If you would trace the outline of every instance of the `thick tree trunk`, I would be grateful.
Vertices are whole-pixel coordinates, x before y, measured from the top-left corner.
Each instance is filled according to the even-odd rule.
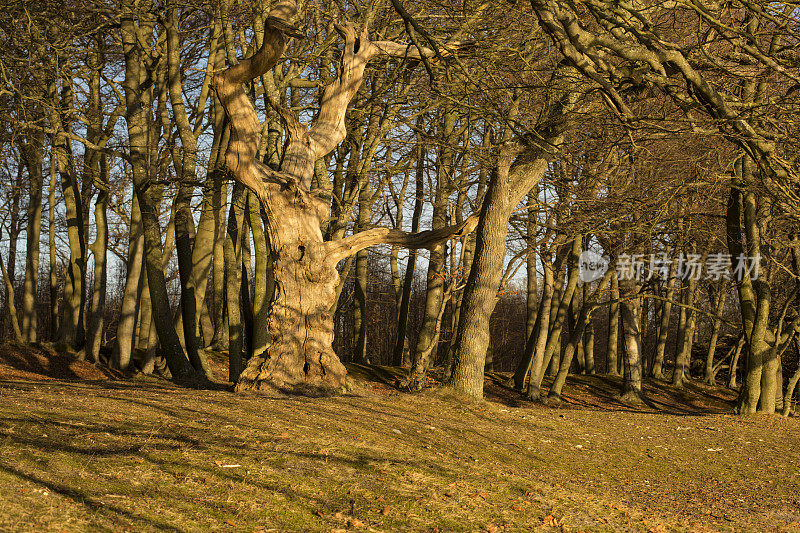
[[[237,390],[275,390],[300,393],[323,394],[341,391],[345,385],[346,369],[332,350],[333,324],[331,314],[339,278],[336,266],[340,261],[369,246],[381,243],[430,248],[453,235],[474,229],[474,219],[462,226],[411,236],[396,230],[377,229],[360,232],[346,238],[330,242],[323,242],[322,227],[329,219],[329,207],[325,199],[311,189],[315,174],[315,162],[332,151],[346,137],[345,118],[347,107],[359,88],[367,62],[377,55],[408,56],[408,47],[388,42],[372,43],[364,32],[359,37],[352,26],[336,26],[345,39],[338,79],[325,88],[319,113],[309,128],[276,102],[270,102],[284,121],[288,135],[280,172],[273,170],[257,158],[262,128],[252,103],[244,91],[243,83],[266,72],[277,63],[286,46],[286,36],[298,33],[288,22],[297,13],[294,0],[280,0],[274,6],[265,24],[263,44],[254,55],[216,75],[214,86],[230,120],[232,132],[226,162],[233,177],[256,194],[265,210],[275,278],[276,294],[268,315],[268,329],[274,340],[263,355],[251,357],[236,386]]]
[[[456,335],[453,375],[450,384],[457,394],[478,400],[483,398],[485,358],[490,341],[489,320],[495,305],[502,272],[509,218],[516,203],[510,193],[509,174],[512,156],[504,146],[501,150],[495,173],[490,181],[487,193],[484,199],[477,231],[475,254],[464,293],[460,318]]]

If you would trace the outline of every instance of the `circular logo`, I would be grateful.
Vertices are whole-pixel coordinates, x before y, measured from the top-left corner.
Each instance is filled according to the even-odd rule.
[[[602,278],[608,270],[609,262],[607,258],[590,250],[586,250],[581,253],[579,259],[579,277],[585,284]]]

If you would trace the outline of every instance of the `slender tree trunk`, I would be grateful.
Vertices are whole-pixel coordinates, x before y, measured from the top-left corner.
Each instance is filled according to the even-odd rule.
[[[620,282],[620,290],[622,297],[620,307],[622,318],[623,339],[625,344],[625,369],[621,399],[627,403],[640,403],[644,400],[643,389],[643,370],[641,348],[641,334],[640,323],[641,299],[632,296],[637,292],[635,279]]]
[[[226,213],[226,203],[223,199],[227,196],[227,186],[222,186],[220,193],[220,198],[215,198],[215,204],[216,218],[220,223],[214,243],[213,256],[213,280],[214,306],[213,310],[214,324],[214,333],[211,344],[213,350],[227,350],[229,342],[229,333],[226,310],[226,292],[224,250]]]
[[[367,290],[368,268],[368,253],[366,249],[357,253],[355,263],[355,283],[354,298],[355,302],[354,315],[354,332],[357,340],[355,351],[355,362],[362,364],[370,364],[370,359],[367,352]],[[367,229],[372,213],[370,202],[371,191],[365,183],[359,194],[359,210],[357,224],[359,230]]]
[[[435,351],[438,338],[440,310],[443,305],[445,265],[446,261],[445,244],[440,244],[431,249],[426,280],[426,294],[423,318],[418,340],[414,352],[411,373],[409,380],[409,389],[418,390],[422,388],[427,370],[431,363],[431,358]],[[432,215],[432,230],[442,229],[446,224],[448,199],[451,189],[448,183],[452,170],[452,152],[449,148],[437,154],[443,160],[437,162],[437,186]],[[455,121],[455,114],[450,110],[444,116],[443,136],[451,142]]]
[[[6,290],[5,307],[9,317],[16,342],[21,343],[25,342],[24,338],[19,325],[17,311],[15,303],[13,281],[6,267],[0,257],[0,268],[3,278]]]
[[[262,222],[261,215],[261,206],[254,194],[248,193],[248,211],[253,237],[255,260],[254,287],[253,310],[254,308],[252,345],[250,355],[259,355],[263,353],[271,341],[267,327],[267,319],[269,306],[274,294],[274,279],[269,246]]]
[[[224,252],[226,272],[227,303],[229,335],[229,381],[236,382],[241,374],[243,365],[243,334],[240,307],[242,248],[242,240],[245,202],[247,193],[241,184],[236,183],[233,189],[228,224],[227,237],[224,243]]]
[[[116,367],[125,371],[130,367],[131,355],[135,340],[136,320],[139,313],[139,304],[143,288],[142,279],[142,273],[144,249],[144,237],[141,226],[141,213],[138,200],[134,194],[130,219],[127,273],[118,323],[116,340],[113,350],[113,360]]]
[[[594,321],[590,316],[588,323],[586,324],[583,342],[585,352],[586,370],[586,374],[592,375],[596,374],[594,353],[595,333]],[[584,297],[584,301],[586,301],[586,294]]]
[[[56,254],[55,233],[56,229],[55,222],[55,206],[56,202],[55,193],[57,185],[57,181],[56,164],[54,160],[55,151],[51,151],[50,162],[50,181],[48,193],[48,240],[49,262],[49,286],[50,308],[50,340],[54,342],[59,326],[59,301],[58,266],[56,258]]]
[[[551,303],[554,285],[553,267],[549,257],[545,258],[542,254],[543,278],[542,295],[539,304],[536,323],[533,332],[527,337],[525,351],[512,379],[512,383],[515,389],[522,391],[529,380],[531,369],[541,369],[549,330]]]
[[[87,359],[92,362],[98,362],[104,324],[107,277],[106,260],[108,244],[108,227],[106,214],[108,199],[108,192],[104,190],[99,190],[95,202],[95,208],[94,212],[96,232],[95,240],[91,247],[94,260],[93,285],[92,292],[91,309],[88,319],[87,344],[85,350]],[[105,174],[107,163],[105,155],[101,164],[101,174]]]
[[[43,134],[32,135],[28,142],[22,144],[20,151],[28,170],[29,190],[27,217],[28,221],[26,235],[26,266],[22,302],[22,333],[26,342],[32,343],[37,341],[37,328],[38,324],[36,310],[37,287],[39,274],[40,235],[41,231],[43,176],[42,168],[43,162]]]
[[[542,358],[542,366],[533,365],[528,388],[527,398],[531,400],[538,400],[540,396],[540,387],[546,370],[557,351],[560,357],[561,334],[578,281],[578,264],[582,243],[582,238],[578,236],[572,239],[572,243],[567,245],[571,247],[567,261],[568,278],[559,302],[555,312],[552,306],[550,312],[551,324]]]
[[[601,293],[601,288],[607,284],[614,273],[609,270],[601,280],[596,291],[590,295],[584,290],[584,300],[575,323],[575,329],[571,330],[568,343],[561,358],[558,371],[548,393],[548,400],[560,400],[565,383],[575,354],[580,343],[592,321],[591,313],[593,312],[595,302]]]
[[[711,385],[715,385],[714,356],[716,352],[717,343],[722,321],[718,318],[713,318],[712,332],[706,357],[706,363],[704,375],[704,381]],[[715,300],[714,311],[717,316],[721,316],[726,300],[727,295],[724,283],[718,290]]]
[[[730,366],[727,388],[733,389],[737,388],[737,377],[738,365],[740,357],[742,351],[746,345],[745,339],[742,335],[742,337],[737,344],[734,352]]]
[[[692,288],[691,282],[683,280],[681,290],[682,295],[681,300],[682,305],[680,310],[674,356],[675,363],[671,380],[672,385],[676,387],[682,387],[685,375],[688,369],[689,361],[685,360],[685,349],[687,336],[689,335],[689,311],[685,305],[689,305],[690,295]]]
[[[696,332],[697,318],[697,312],[691,309],[687,309],[686,331],[683,337],[683,344],[680,350],[680,355],[676,360],[676,369],[681,368],[682,372],[673,375],[673,385],[678,386],[682,386],[684,379],[690,378],[691,360],[693,344]],[[694,306],[696,297],[697,287],[697,281],[690,279],[686,299],[687,305]],[[680,381],[676,383],[677,376],[680,376]]]
[[[147,17],[143,18],[145,28],[137,28],[133,13],[128,13],[121,18],[121,29],[125,62],[125,75],[124,86],[127,104],[126,118],[130,143],[131,168],[133,172],[134,190],[140,205],[144,238],[144,260],[156,328],[170,372],[175,380],[195,378],[195,372],[185,354],[173,324],[163,269],[162,244],[158,205],[162,194],[162,187],[156,184],[151,163],[154,139],[153,122],[151,115],[152,99],[150,91],[142,90],[141,82],[145,77],[143,62],[145,51],[140,48],[137,32],[143,31],[148,36],[147,28],[152,26]]]
[[[537,261],[536,244],[536,240],[537,224],[535,210],[538,199],[538,188],[535,186],[527,196],[526,231],[527,229],[528,250],[526,259],[526,344],[530,341],[534,331],[538,316],[539,301],[537,271],[536,265]]]
[[[405,272],[398,321],[398,330],[393,353],[393,365],[402,367],[410,359],[407,330],[409,310],[415,272],[417,255],[417,250],[410,250]],[[418,135],[417,144],[417,162],[415,178],[415,200],[412,217],[412,233],[418,233],[422,214],[424,197],[424,175],[426,156],[425,145]]]
[[[61,181],[61,186],[66,209],[69,251],[69,262],[67,267],[63,301],[62,318],[58,335],[59,342],[74,349],[81,348],[85,341],[84,317],[86,252],[85,237],[86,226],[83,216],[83,205],[70,144],[61,132],[67,131],[68,125],[63,123],[59,111],[55,110],[51,112],[51,123],[59,133],[54,136],[54,142]],[[59,108],[65,113],[71,106],[71,80],[65,80],[62,92],[65,96],[59,100],[55,83],[51,87],[51,100],[58,103]]]
[[[672,302],[675,293],[676,277],[676,264],[674,261],[670,267],[666,286],[665,299],[661,304],[660,318],[658,328],[658,334],[654,360],[651,372],[651,376],[656,379],[664,380],[663,366],[667,339],[672,309]]]

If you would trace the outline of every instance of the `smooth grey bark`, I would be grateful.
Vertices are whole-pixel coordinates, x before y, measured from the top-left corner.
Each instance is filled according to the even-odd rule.
[[[637,291],[635,279],[620,281],[620,291],[621,295],[620,310],[622,322],[623,341],[625,345],[625,369],[621,397],[622,401],[635,404],[644,402],[643,383],[643,369],[641,347],[641,298],[634,296]]]
[[[59,327],[59,302],[58,295],[59,291],[58,278],[58,265],[56,259],[56,254],[55,233],[56,229],[55,220],[55,206],[56,202],[55,195],[57,184],[56,164],[54,160],[55,151],[51,151],[50,160],[50,181],[48,191],[48,239],[49,261],[49,279],[50,317],[50,341],[56,340],[56,333]]]
[[[562,290],[560,299],[554,298],[550,313],[551,322],[544,351],[542,355],[542,365],[538,367],[534,364],[530,375],[527,398],[531,400],[538,400],[541,393],[540,389],[545,372],[553,359],[557,362],[555,367],[556,373],[560,365],[561,335],[578,280],[578,265],[582,242],[582,236],[575,236],[565,247],[569,247],[568,257],[566,257],[567,271],[567,278]],[[554,359],[558,352],[559,358]]]
[[[593,293],[588,294],[586,288],[588,284],[584,284],[584,300],[579,312],[578,316],[575,321],[575,327],[570,332],[569,339],[559,362],[559,366],[558,371],[548,393],[548,400],[560,400],[565,383],[571,366],[579,345],[592,321],[592,313],[596,306],[596,302],[602,292],[602,288],[608,283],[611,277],[616,274],[612,270],[608,270],[598,284],[597,288]]]
[[[144,237],[141,225],[141,213],[137,197],[134,195],[132,202],[129,231],[128,261],[126,277],[117,329],[116,341],[113,348],[112,355],[113,365],[120,369],[126,370],[130,367],[132,350],[135,342],[135,332],[141,294],[143,289],[142,278],[142,273],[144,250]]]
[[[264,352],[271,341],[268,329],[267,319],[269,306],[274,294],[274,278],[269,247],[261,216],[261,206],[254,194],[248,193],[248,206],[249,224],[252,231],[254,248],[255,262],[253,289],[253,334],[250,355],[258,355]]]
[[[40,238],[42,211],[43,177],[43,133],[30,134],[27,141],[20,143],[20,153],[28,171],[29,189],[27,214],[26,247],[26,266],[23,290],[21,315],[22,321],[21,326],[22,334],[26,342],[32,343],[38,340],[37,332],[38,320],[35,306],[39,273]]]
[[[224,244],[225,274],[226,281],[227,317],[229,332],[229,381],[236,382],[241,374],[243,367],[243,333],[240,307],[242,251],[244,212],[247,193],[243,185],[236,183],[233,188],[227,230],[227,234]]]
[[[126,12],[121,18],[121,30],[125,63],[125,77],[123,85],[126,99],[126,119],[130,144],[130,158],[135,193],[139,201],[144,237],[144,260],[156,328],[166,361],[174,379],[193,379],[196,374],[184,352],[173,324],[163,269],[162,243],[158,206],[162,193],[162,187],[157,184],[150,161],[155,142],[151,116],[152,92],[143,89],[142,81],[156,73],[146,70],[144,63],[150,52],[142,49],[137,33],[152,34],[152,20],[147,16],[139,16],[142,27],[138,27],[132,12]],[[144,5],[132,6],[136,9],[145,9]],[[159,105],[165,105],[162,97]]]

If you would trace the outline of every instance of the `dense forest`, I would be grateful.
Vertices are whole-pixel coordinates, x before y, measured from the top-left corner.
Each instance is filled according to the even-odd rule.
[[[800,82],[797,5],[771,2],[491,1],[385,0],[326,2],[307,0],[200,1],[162,0],[56,2],[6,1],[0,11],[0,203],[3,339],[23,345],[45,344],[113,369],[159,374],[184,384],[227,380],[213,371],[209,354],[225,353],[235,389],[325,395],[348,390],[346,363],[409,368],[398,389],[419,391],[435,377],[460,397],[482,398],[485,372],[505,373],[506,385],[527,399],[558,402],[569,374],[618,374],[625,403],[648,403],[642,382],[659,379],[679,388],[691,379],[738,389],[737,412],[791,412],[800,371],[797,364],[800,327],[800,170],[795,154]]]

